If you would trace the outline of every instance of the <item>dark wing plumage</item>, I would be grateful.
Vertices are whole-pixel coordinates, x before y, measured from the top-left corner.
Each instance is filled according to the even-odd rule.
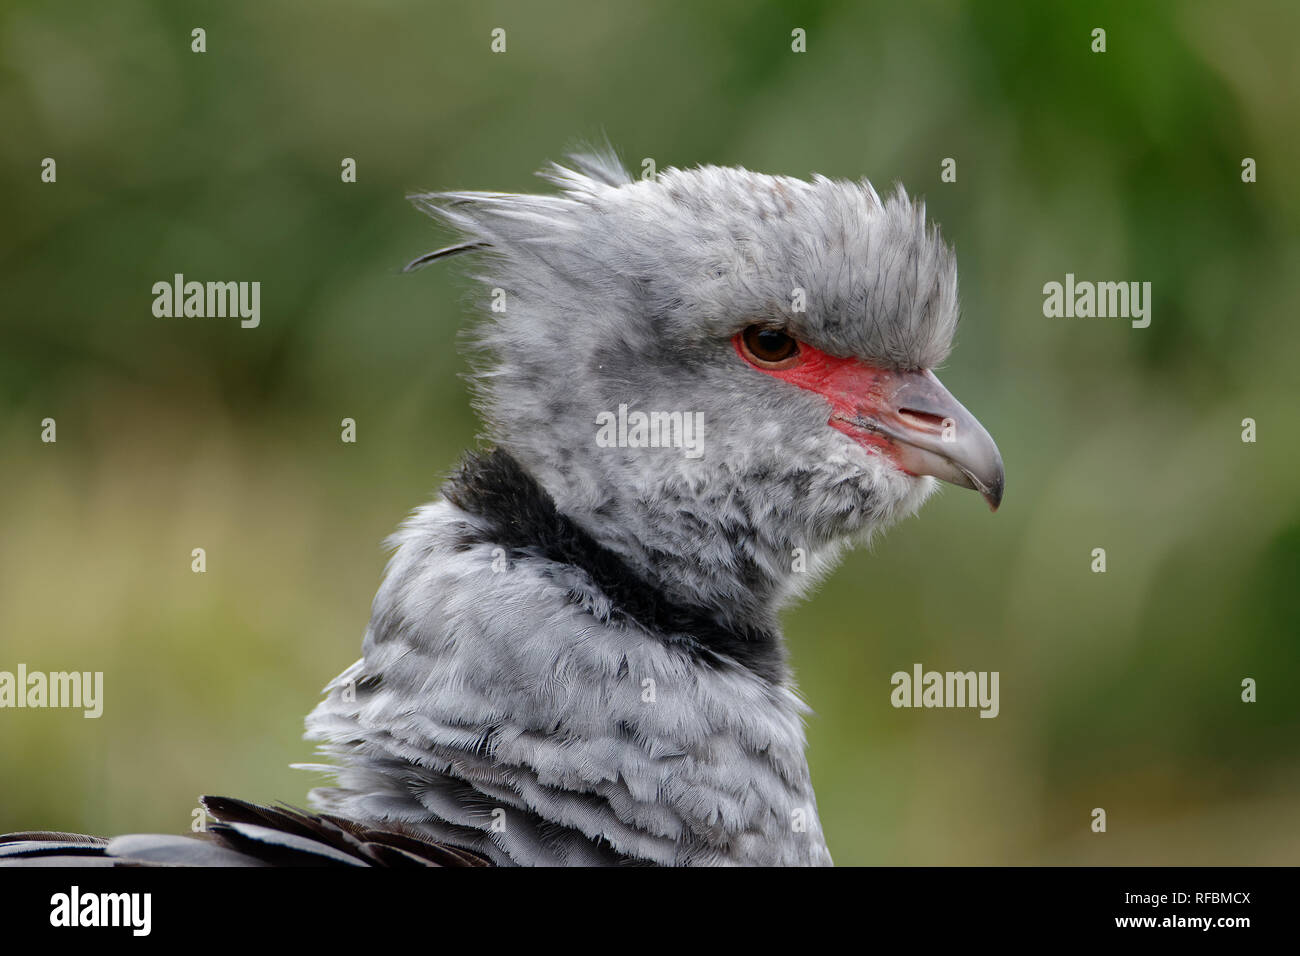
[[[311,814],[288,806],[268,807],[226,797],[202,797],[201,804],[216,822],[209,824],[206,833],[193,836],[134,834],[111,839],[54,831],[31,831],[0,835],[0,866],[284,866],[467,867],[491,865],[486,859],[469,851],[431,841],[397,824],[377,828],[335,816]]]

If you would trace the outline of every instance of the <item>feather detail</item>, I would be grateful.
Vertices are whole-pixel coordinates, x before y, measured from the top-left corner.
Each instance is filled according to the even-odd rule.
[[[203,836],[181,836],[158,834],[131,834],[112,839],[54,831],[28,831],[0,835],[0,865],[117,866],[249,866],[474,867],[491,865],[485,858],[463,849],[430,841],[399,826],[378,828],[334,816],[310,814],[290,807],[266,807],[230,797],[201,797],[202,806],[216,821]]]
[[[487,243],[479,242],[465,242],[433,251],[420,256],[410,262],[401,270],[404,274],[419,270],[436,261],[457,255],[481,250],[489,247]]]

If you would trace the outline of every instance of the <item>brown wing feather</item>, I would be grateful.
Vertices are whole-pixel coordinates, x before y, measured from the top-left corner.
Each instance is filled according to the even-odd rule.
[[[210,831],[214,839],[242,852],[287,865],[293,865],[294,852],[290,848],[269,844],[259,851],[259,845],[239,830],[239,824],[253,825],[311,840],[375,866],[443,866],[466,867],[491,865],[488,860],[467,850],[431,841],[399,824],[374,827],[336,816],[311,814],[288,806],[273,807],[258,805],[233,798],[204,796],[201,804],[218,822]]]
[[[113,839],[55,831],[27,831],[0,835],[0,865],[125,866],[175,865],[208,866],[274,866],[475,867],[492,865],[487,859],[467,850],[432,841],[402,824],[371,826],[336,816],[311,814],[288,806],[263,806],[232,798],[204,796],[200,802],[215,821],[204,834],[190,836],[138,835]]]

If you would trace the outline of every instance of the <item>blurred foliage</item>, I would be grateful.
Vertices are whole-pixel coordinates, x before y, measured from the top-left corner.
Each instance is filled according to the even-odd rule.
[[[1295,863],[1300,849],[1300,743],[1296,356],[1300,353],[1299,6],[1292,3],[904,4],[724,2],[258,3],[9,1],[0,12],[0,161],[5,227],[0,233],[0,668],[105,670],[107,709],[97,722],[68,711],[0,711],[0,828],[183,831],[200,791],[301,804],[310,778],[286,765],[309,756],[299,730],[322,685],[354,658],[383,561],[380,542],[476,439],[456,340],[474,292],[454,268],[397,277],[399,266],[444,239],[402,199],[418,188],[534,189],[530,172],[578,140],[607,135],[631,165],[742,164],[762,171],[897,180],[924,195],[961,261],[964,326],[943,378],[999,439],[1010,480],[1004,509],[992,518],[972,495],[950,492],[837,572],[787,623],[801,688],[814,707],[810,755],[828,839],[839,863]],[[918,661],[932,668],[1001,671],[1001,716],[890,708],[888,675]],[[191,278],[261,280],[263,324],[153,318],[151,285],[180,271]],[[1064,277],[1153,282],[1153,323],[1043,318],[1042,285]],[[338,442],[342,417],[358,419],[358,444]],[[1095,806],[1110,813],[1105,837],[1087,829]],[[488,52],[494,26],[508,29],[508,53]],[[1089,573],[1092,548],[1108,549],[1108,573]],[[38,440],[43,417],[58,419],[58,444]],[[1244,676],[1259,681],[1259,703],[1239,702]],[[342,157],[357,158],[359,182],[340,183]],[[958,182],[939,182],[941,158],[957,158]],[[39,182],[44,156],[58,160],[57,185]],[[808,30],[808,53],[789,52],[793,27]],[[208,53],[190,53],[192,27],[206,28]],[[190,573],[194,546],[207,548],[208,573]],[[1259,183],[1241,183],[1244,156],[1258,160]],[[1259,442],[1241,443],[1240,421],[1258,420]],[[1095,26],[1107,29],[1107,53],[1089,51]]]

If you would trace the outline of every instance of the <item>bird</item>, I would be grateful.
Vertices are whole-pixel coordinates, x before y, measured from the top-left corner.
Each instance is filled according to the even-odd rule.
[[[598,866],[831,865],[805,753],[808,709],[793,680],[779,619],[782,609],[809,594],[847,551],[917,511],[941,481],[975,491],[996,511],[1004,495],[1004,464],[994,439],[933,373],[951,351],[959,316],[956,255],[902,184],[882,198],[868,181],[765,174],[706,164],[633,179],[608,145],[576,152],[540,172],[551,188],[538,194],[470,191],[415,193],[411,201],[457,235],[455,243],[413,260],[406,271],[462,256],[485,294],[471,340],[475,404],[487,427],[481,449],[465,454],[432,502],[416,509],[389,541],[393,553],[373,604],[360,658],[331,682],[305,724],[320,759],[300,766],[333,778],[308,794],[308,810],[204,797],[211,825],[199,836],[133,835],[111,839],[33,831],[0,838],[0,863]]]

